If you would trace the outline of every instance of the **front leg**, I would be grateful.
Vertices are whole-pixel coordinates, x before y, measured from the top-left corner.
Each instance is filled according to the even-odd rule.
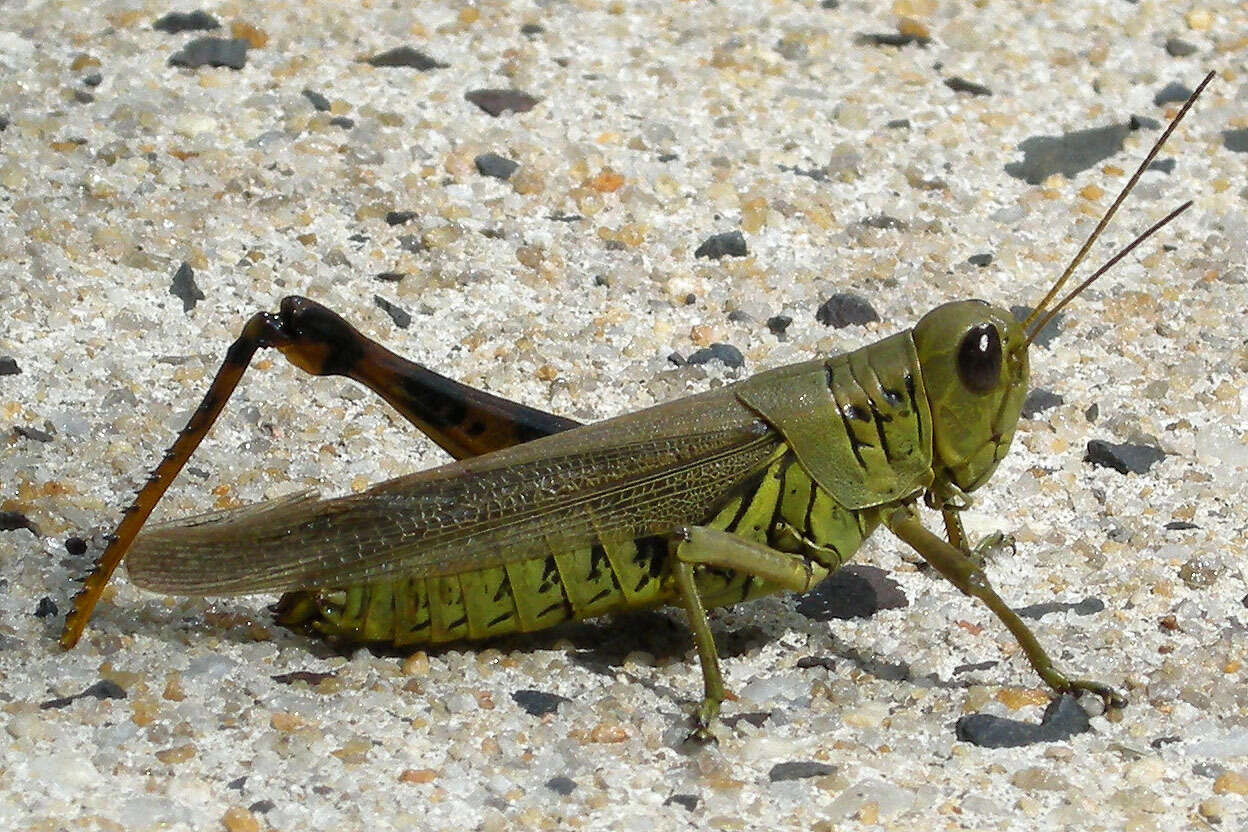
[[[960,551],[982,568],[988,563],[989,555],[1000,549],[1014,550],[1014,541],[1011,536],[998,532],[987,535],[972,546],[961,522],[961,512],[966,507],[943,507],[941,511],[949,543]]]
[[[1031,665],[1046,684],[1059,694],[1089,691],[1101,697],[1108,707],[1121,708],[1127,704],[1126,698],[1109,685],[1092,680],[1070,678],[1058,670],[1031,630],[994,590],[982,568],[959,549],[928,531],[920,522],[912,507],[902,505],[885,520],[888,527],[963,593],[981,599],[1015,637]]]

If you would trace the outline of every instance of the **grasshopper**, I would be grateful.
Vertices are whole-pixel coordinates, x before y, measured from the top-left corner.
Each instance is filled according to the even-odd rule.
[[[1028,385],[1028,347],[1053,316],[1108,269],[1192,204],[1187,202],[1148,229],[1058,302],[1054,299],[1214,73],[1209,74],[1172,121],[1073,259],[1024,323],[980,299],[948,303],[929,312],[914,327],[854,351],[774,369],[713,391],[588,425],[492,396],[407,361],[366,338],[329,309],[300,296],[287,297],[277,313],[259,312],[246,323],[199,406],[128,509],[68,613],[60,643],[69,649],[77,642],[108,579],[128,551],[130,579],[141,588],[187,596],[282,592],[277,621],[304,626],[340,643],[433,644],[539,630],[565,621],[669,604],[684,607],[701,664],[705,692],[694,717],[701,733],[712,723],[726,694],[706,610],[781,591],[805,592],[843,564],[878,526],[887,527],[962,592],[983,601],[1011,633],[1042,680],[1057,693],[1093,693],[1115,708],[1126,701],[1112,686],[1060,672],[1028,627],[992,588],[958,517],[1010,447]],[[359,494],[326,499],[312,492],[165,523],[138,534],[156,504],[218,417],[257,350],[272,347],[309,374],[347,376],[371,388],[459,461],[380,483]],[[918,503],[941,512],[944,539],[921,525]]]

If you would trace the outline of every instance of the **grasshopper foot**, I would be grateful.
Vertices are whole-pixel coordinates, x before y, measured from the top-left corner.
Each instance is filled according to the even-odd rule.
[[[1016,551],[1016,545],[1013,536],[997,532],[986,536],[973,547],[966,552],[967,557],[982,568],[988,563],[991,557],[999,552],[1007,551],[1012,554]]]
[[[720,704],[718,700],[708,698],[703,700],[692,716],[694,728],[686,738],[686,742],[690,744],[701,745],[716,743],[717,739],[710,729],[718,714]]]
[[[1111,686],[1094,680],[1081,679],[1067,680],[1064,687],[1059,692],[1078,695],[1085,691],[1100,697],[1107,709],[1122,709],[1127,706],[1128,700],[1124,694]]]

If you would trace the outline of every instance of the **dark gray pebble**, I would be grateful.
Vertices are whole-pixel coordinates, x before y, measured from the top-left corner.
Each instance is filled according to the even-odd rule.
[[[13,427],[14,434],[20,437],[40,442],[49,442],[53,440],[54,436],[50,433],[33,427],[17,425]]]
[[[328,112],[331,108],[331,102],[323,95],[309,88],[305,88],[301,93],[310,103],[316,111],[323,112]]]
[[[955,731],[958,739],[981,747],[990,748],[1020,747],[1038,743],[1063,741],[1072,736],[1092,730],[1091,725],[1087,715],[1072,696],[1064,695],[1047,707],[1040,723],[1036,724],[984,714],[974,714],[957,719]]]
[[[957,665],[954,669],[953,673],[955,675],[992,669],[1000,663],[992,659],[979,662],[968,663]]]
[[[411,68],[421,71],[429,71],[434,69],[447,68],[448,64],[438,61],[421,51],[409,46],[400,46],[369,57],[365,62],[374,67],[389,68]]]
[[[839,328],[879,321],[880,317],[868,301],[860,296],[852,293],[834,293],[816,311],[816,320],[823,325]]]
[[[1081,616],[1086,616],[1101,612],[1105,609],[1104,602],[1094,597],[1089,597],[1077,602],[1046,602],[1027,606],[1014,610],[1020,617],[1038,620],[1048,614],[1063,612],[1072,612]]]
[[[1085,460],[1097,467],[1105,467],[1112,468],[1122,474],[1133,473],[1141,474],[1146,472],[1157,462],[1165,458],[1166,453],[1160,449],[1152,446],[1133,443],[1116,444],[1101,440],[1092,440],[1087,443]]]
[[[831,774],[836,771],[836,767],[825,763],[810,761],[793,761],[775,764],[769,771],[769,781],[776,782],[803,779]]]
[[[855,43],[859,45],[887,46],[892,47],[903,47],[911,44],[915,44],[921,47],[926,47],[930,42],[930,38],[910,34],[894,33],[862,34],[855,38]]]
[[[980,253],[969,256],[967,262],[971,265],[982,268],[986,267],[992,263],[993,257],[992,253]]]
[[[237,70],[242,69],[246,63],[246,56],[249,44],[247,40],[240,38],[201,37],[190,42],[168,59],[169,65],[195,69],[203,66],[226,67]]]
[[[822,167],[810,168],[803,168],[796,166],[778,165],[781,171],[792,173],[799,176],[807,177],[819,182],[826,181],[828,177],[827,169]]]
[[[0,531],[12,531],[20,529],[27,529],[38,536],[38,530],[35,524],[23,513],[16,511],[8,510],[0,511]]]
[[[1064,403],[1064,397],[1042,388],[1037,388],[1029,392],[1023,403],[1021,413],[1022,417],[1030,419],[1034,418],[1040,413]]]
[[[883,230],[903,230],[908,227],[908,223],[901,219],[883,213],[867,216],[861,220],[862,224],[868,227]]]
[[[40,704],[41,710],[65,708],[77,699],[87,697],[95,698],[99,700],[110,699],[127,699],[126,691],[114,682],[107,680],[99,680],[78,694],[66,697],[61,697],[45,701]]]
[[[182,301],[184,312],[189,312],[197,305],[198,301],[205,299],[205,295],[196,284],[193,269],[184,261],[176,271],[171,282],[169,293]]]
[[[171,12],[159,18],[153,23],[153,29],[171,34],[197,30],[211,30],[220,28],[220,24],[213,16],[202,10],[198,10],[187,13]]]
[[[792,324],[793,320],[790,316],[784,315],[776,315],[767,319],[766,324],[768,330],[780,340],[784,340],[786,336],[786,330]]]
[[[336,678],[337,674],[332,672],[294,671],[289,673],[279,674],[270,676],[272,679],[280,684],[285,684],[289,685],[299,682],[306,683],[309,687],[313,687],[326,680]]]
[[[528,112],[538,103],[538,99],[522,91],[510,89],[481,89],[465,92],[465,99],[493,117],[497,117],[506,112],[523,113]]]
[[[417,215],[415,211],[396,210],[387,212],[385,216],[385,220],[387,224],[392,226],[404,224],[415,218]]]
[[[21,373],[22,371],[15,358],[10,356],[0,356],[0,376],[9,375],[16,375]]]
[[[395,325],[401,329],[405,329],[410,326],[412,319],[412,315],[399,306],[375,294],[374,299],[374,303],[389,315]]]
[[[729,344],[716,342],[705,348],[699,349],[689,356],[687,360],[687,364],[705,364],[713,360],[717,360],[730,368],[739,368],[744,366],[745,360],[740,350]]]
[[[565,776],[554,776],[545,783],[546,788],[562,796],[566,796],[572,793],[577,787],[577,783],[573,780]]]
[[[1186,57],[1195,53],[1198,49],[1196,45],[1177,37],[1171,37],[1166,40],[1164,48],[1169,55],[1173,57]]]
[[[991,96],[992,92],[990,88],[984,85],[970,81],[959,76],[955,76],[944,81],[944,85],[956,93],[968,93],[975,96]]]
[[[746,241],[741,231],[737,230],[712,235],[702,242],[694,252],[695,258],[704,258],[717,259],[727,256],[742,257],[747,256],[748,250]]]
[[[481,175],[507,181],[519,167],[519,163],[492,152],[488,152],[474,157],[474,164]]]
[[[39,601],[34,612],[34,616],[40,618],[55,617],[59,611],[57,604],[49,596],[44,596]]]
[[[572,701],[567,698],[559,695],[534,689],[522,689],[512,692],[512,700],[530,715],[539,717],[556,712],[561,704]]]

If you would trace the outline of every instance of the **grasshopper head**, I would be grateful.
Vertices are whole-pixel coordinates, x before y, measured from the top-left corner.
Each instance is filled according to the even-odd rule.
[[[988,479],[1009,449],[1028,387],[1028,343],[1021,325],[1005,310],[978,300],[947,303],[929,312],[915,326],[913,334],[932,416],[933,464],[938,479],[946,478],[965,492],[973,491]]]

